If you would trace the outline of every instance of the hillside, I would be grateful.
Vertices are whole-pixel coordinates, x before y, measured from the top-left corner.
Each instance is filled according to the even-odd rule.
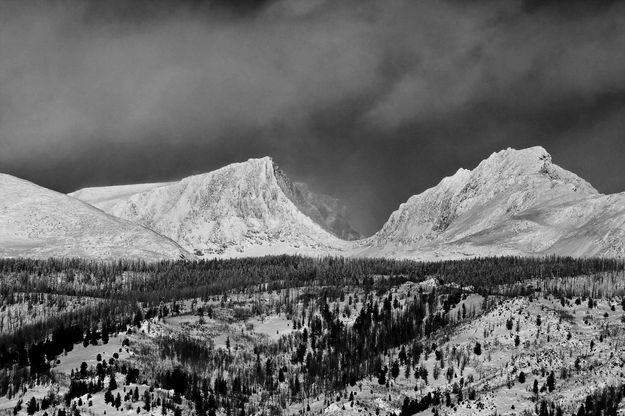
[[[61,257],[78,257],[94,259],[138,258],[149,260],[188,258],[192,256],[173,241],[139,225],[111,216],[79,200],[9,175],[0,174],[0,230],[0,257],[30,257],[34,258]]]
[[[550,257],[546,259],[490,258],[424,264],[410,261],[290,257],[284,256],[151,265],[144,262],[110,262],[0,259],[0,269],[4,270],[0,331],[0,414],[37,415],[225,415],[403,415],[616,415],[625,410],[625,337],[624,326],[625,262]]]

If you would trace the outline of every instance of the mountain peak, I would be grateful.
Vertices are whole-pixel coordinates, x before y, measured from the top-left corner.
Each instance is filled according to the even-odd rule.
[[[248,160],[241,162],[237,162],[229,164],[213,171],[202,173],[184,178],[183,181],[196,177],[210,177],[218,172],[224,173],[227,172],[239,172],[244,175],[250,174],[253,172],[257,172],[260,174],[269,174],[278,168],[270,156],[265,156],[258,158],[249,158]]]
[[[529,190],[536,189],[544,186],[548,188],[561,187],[579,194],[595,194],[599,193],[588,183],[573,173],[564,169],[553,163],[552,157],[542,145],[519,150],[510,148],[494,153],[478,165],[471,173],[472,188],[479,184],[485,184],[487,188],[498,189],[523,187]]]
[[[517,149],[510,147],[507,148],[495,153],[509,155],[513,157],[522,158],[533,158],[541,160],[549,159],[550,161],[551,156],[547,150],[542,146],[533,146],[527,148]]]
[[[552,157],[543,147],[538,146],[518,150],[510,148],[494,153],[479,164],[476,170],[482,169],[490,171],[511,172],[521,174],[526,174],[539,172],[544,167],[552,164]]]
[[[268,156],[263,156],[265,157],[255,158],[251,158],[244,162],[239,163],[245,165],[256,166],[266,168],[277,168],[277,166],[274,161],[272,157]]]
[[[275,164],[272,157],[270,156],[262,156],[264,157],[255,158],[251,158],[246,161],[241,163],[248,164],[257,164],[265,166],[272,166]]]

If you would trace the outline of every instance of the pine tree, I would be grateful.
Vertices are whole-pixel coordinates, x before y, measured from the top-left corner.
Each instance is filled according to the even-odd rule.
[[[144,404],[144,409],[149,412],[151,408],[151,396],[148,390],[146,389],[144,392],[143,398]]]
[[[29,402],[28,402],[26,410],[27,410],[28,415],[32,415],[38,411],[39,409],[37,402],[34,396],[33,396]]]
[[[113,394],[109,391],[111,390],[107,390],[104,395],[104,400],[106,404],[111,403],[115,404],[114,403],[114,399],[115,401]]]
[[[477,342],[474,347],[474,351],[473,349],[474,354],[480,356],[482,352],[481,345],[479,342]]]
[[[114,372],[111,372],[108,389],[109,391],[114,390],[117,388],[117,385]]]
[[[399,376],[400,370],[399,364],[397,360],[396,360],[392,363],[391,370],[391,376],[395,379]]]
[[[378,382],[381,385],[385,385],[386,383],[386,369],[379,371]]]
[[[109,338],[109,329],[108,324],[103,324],[102,331],[102,343],[104,344],[108,344]]]
[[[552,370],[547,379],[547,384],[549,392],[552,392],[555,388],[555,376],[553,371]]]

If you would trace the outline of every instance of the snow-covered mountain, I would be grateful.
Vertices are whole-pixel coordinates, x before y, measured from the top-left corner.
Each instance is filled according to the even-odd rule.
[[[552,163],[551,156],[541,146],[522,150],[508,149],[491,155],[472,171],[462,169],[452,176],[444,179],[436,186],[412,197],[391,215],[380,231],[373,236],[357,243],[354,254],[368,256],[384,256],[428,259],[507,254],[528,255],[552,254],[579,256],[623,256],[625,252],[625,194],[603,196],[584,180]]]
[[[213,257],[254,256],[272,254],[304,254],[309,255],[346,254],[349,244],[324,229],[295,205],[283,189],[286,179],[269,157],[233,164],[209,173],[187,177],[178,182],[83,189],[71,194],[115,216],[138,223],[172,239],[188,250],[200,256]]]
[[[232,257],[283,254],[366,256],[424,259],[446,259],[493,255],[520,255],[625,256],[625,194],[603,195],[578,176],[555,165],[545,148],[534,147],[521,150],[509,149],[493,154],[471,171],[462,169],[436,186],[412,197],[395,211],[379,232],[368,238],[351,242],[360,235],[349,225],[345,208],[333,197],[315,195],[303,184],[294,183],[267,157],[233,164],[212,172],[172,182],[82,189],[66,196],[7,175],[0,176],[0,184],[3,197],[0,203],[0,256],[79,256],[95,258],[140,257],[148,259],[186,257]]]
[[[114,217],[79,200],[6,174],[0,174],[0,257],[27,257],[36,258],[59,257],[77,257],[99,259],[138,258],[149,260],[189,258],[193,257],[173,241],[137,224]]]

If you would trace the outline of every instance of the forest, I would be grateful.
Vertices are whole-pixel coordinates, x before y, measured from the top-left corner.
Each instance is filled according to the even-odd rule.
[[[43,414],[48,408],[74,414],[93,404],[93,397],[102,397],[103,403],[119,411],[130,408],[147,412],[157,407],[162,414],[243,415],[261,412],[272,414],[316,412],[311,407],[341,403],[341,407],[362,405],[358,395],[398,394],[399,380],[411,381],[415,398],[404,396],[393,414],[407,416],[429,409],[435,412],[480,399],[479,374],[462,375],[482,354],[482,342],[474,342],[462,348],[448,346],[453,330],[502,305],[508,299],[542,296],[556,299],[564,306],[588,304],[594,298],[623,298],[625,263],[621,260],[594,259],[502,257],[430,263],[377,259],[314,258],[283,256],[248,259],[148,263],[127,261],[100,262],[71,259],[0,259],[0,327],[0,397],[15,401],[35,386],[61,385],[65,393],[16,402],[13,413]],[[98,355],[91,364],[79,363],[63,374],[55,369],[75,353],[109,345],[111,339],[120,344],[109,357]],[[581,415],[617,408],[597,398],[603,395],[620,404],[622,384],[602,393],[590,394]],[[259,338],[252,328],[267,319],[284,319],[287,329],[282,335]],[[561,414],[561,408],[546,399],[534,402],[537,414]],[[447,378],[452,390],[429,387]],[[508,330],[521,326],[512,316],[505,322]],[[518,349],[524,345],[517,334],[515,344]],[[227,334],[221,345],[215,345],[222,334]],[[212,324],[223,332],[211,332]],[[121,357],[125,350],[133,355]]]

